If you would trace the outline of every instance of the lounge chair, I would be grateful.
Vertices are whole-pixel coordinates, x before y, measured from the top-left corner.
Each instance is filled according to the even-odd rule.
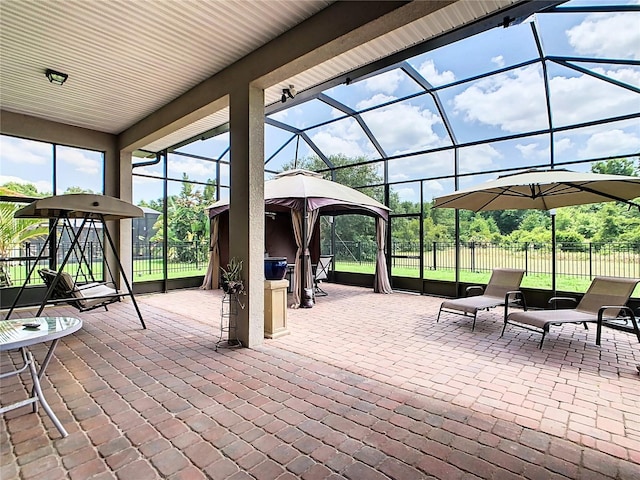
[[[333,260],[333,256],[327,256],[320,256],[318,262],[314,275],[314,292],[315,296],[327,296],[328,294],[320,286],[323,280],[328,279],[328,274]]]
[[[55,300],[66,302],[83,312],[102,307],[108,310],[107,305],[121,300],[121,295],[118,291],[102,283],[95,282],[82,285],[76,285],[69,273],[65,272],[58,273],[57,271],[45,268],[37,271],[49,289],[53,286],[51,298]]]
[[[466,316],[473,315],[472,331],[474,330],[478,311],[500,306],[505,306],[504,317],[506,320],[509,305],[517,305],[523,307],[526,311],[526,302],[524,296],[519,290],[520,284],[524,274],[524,270],[516,269],[494,269],[486,288],[481,286],[471,286],[466,289],[467,297],[443,301],[438,314],[437,323],[439,320],[440,316],[443,311]],[[480,291],[481,295],[468,296],[475,291]]]
[[[560,325],[566,323],[582,323],[587,330],[587,323],[597,323],[596,345],[600,345],[602,325],[617,329],[635,333],[640,343],[640,331],[633,311],[626,304],[639,280],[635,279],[604,277],[595,277],[587,291],[575,308],[571,309],[543,310],[539,311],[513,312],[506,317],[502,333],[504,335],[507,324],[520,327],[543,334],[538,348],[542,348],[545,337],[552,325]],[[555,304],[562,300],[577,301],[573,298],[561,297],[554,297],[548,303]],[[607,311],[614,316],[605,317]]]

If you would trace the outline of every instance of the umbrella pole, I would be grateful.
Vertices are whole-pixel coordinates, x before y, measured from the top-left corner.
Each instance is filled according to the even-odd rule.
[[[552,247],[552,297],[556,297],[556,263],[557,259],[556,254],[556,212],[554,208],[549,211],[551,218]]]

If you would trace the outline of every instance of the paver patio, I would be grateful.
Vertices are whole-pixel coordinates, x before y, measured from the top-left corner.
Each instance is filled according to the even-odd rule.
[[[605,329],[601,347],[594,345],[595,330],[571,325],[553,329],[542,351],[537,348],[539,336],[525,330],[508,328],[502,339],[501,311],[480,312],[474,333],[469,319],[447,314],[435,323],[440,298],[407,294],[380,295],[363,288],[325,284],[329,296],[321,298],[313,309],[288,310],[289,335],[254,349],[213,349],[217,339],[221,292],[190,290],[137,297],[149,329],[142,330],[131,304],[115,304],[108,310],[81,314],[68,307],[49,308],[46,314],[78,316],[84,320],[84,329],[60,341],[54,358],[43,383],[46,397],[70,434],[63,440],[44,413],[31,414],[28,406],[5,414],[0,421],[1,479],[201,479],[423,479],[640,479],[640,379],[635,366],[640,363],[640,347],[631,334]],[[9,378],[0,387],[3,405],[26,397],[25,385]],[[2,354],[3,371],[18,357]],[[36,358],[44,357],[45,347],[33,348]],[[15,316],[29,317],[28,310]]]

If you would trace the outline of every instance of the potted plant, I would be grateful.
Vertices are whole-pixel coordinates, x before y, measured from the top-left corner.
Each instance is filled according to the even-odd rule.
[[[243,261],[235,257],[232,257],[227,265],[227,268],[220,267],[222,280],[222,287],[225,293],[234,294],[239,294],[244,292],[244,285],[241,276]]]

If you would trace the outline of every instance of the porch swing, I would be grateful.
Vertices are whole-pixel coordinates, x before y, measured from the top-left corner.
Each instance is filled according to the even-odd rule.
[[[15,218],[48,218],[52,220],[48,236],[5,318],[9,319],[40,261],[44,258],[44,254],[48,246],[52,245],[52,257],[57,258],[57,247],[54,243],[58,229],[71,240],[71,244],[57,270],[42,267],[38,272],[47,287],[46,293],[35,316],[40,316],[47,304],[67,303],[82,312],[104,307],[107,311],[109,304],[120,301],[123,296],[130,296],[143,329],[146,327],[129,282],[126,276],[109,230],[105,226],[105,221],[117,221],[128,218],[143,217],[143,211],[138,207],[116,198],[93,194],[72,194],[38,199],[15,213]],[[103,264],[109,276],[109,282],[97,282],[91,255],[87,259],[87,250],[92,233],[102,254]],[[104,259],[108,244],[124,281],[127,291],[119,291],[116,286],[115,277],[110,265]],[[64,270],[73,256],[78,267],[73,277]],[[107,243],[102,240],[98,230],[100,225]]]

